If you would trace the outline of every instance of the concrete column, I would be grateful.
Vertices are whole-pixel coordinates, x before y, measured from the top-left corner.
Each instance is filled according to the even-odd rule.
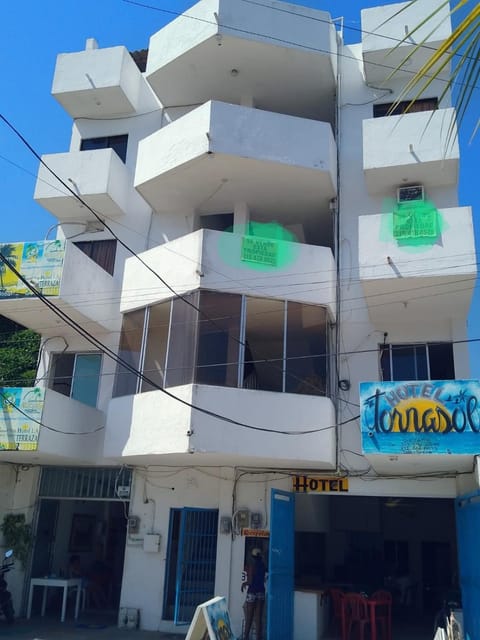
[[[250,219],[250,211],[247,203],[243,202],[241,203],[235,203],[234,208],[234,230],[247,230]]]

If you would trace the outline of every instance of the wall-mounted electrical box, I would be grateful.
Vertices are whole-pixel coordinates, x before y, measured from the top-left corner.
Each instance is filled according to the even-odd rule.
[[[128,499],[130,496],[130,486],[126,485],[121,485],[117,487],[116,492],[118,497],[122,499]]]
[[[129,516],[128,519],[127,526],[127,530],[129,535],[133,534],[137,534],[139,531],[140,522],[140,518],[137,516]]]
[[[225,534],[230,534],[232,529],[232,524],[231,517],[229,516],[222,516],[220,519],[220,533]]]
[[[160,551],[161,538],[160,534],[145,534],[144,539],[143,548],[145,552],[155,553]]]

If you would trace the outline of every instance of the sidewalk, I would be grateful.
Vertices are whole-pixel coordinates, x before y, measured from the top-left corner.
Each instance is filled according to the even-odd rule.
[[[96,621],[91,620],[85,621],[81,619],[76,622],[68,620],[62,624],[58,619],[49,618],[33,617],[29,620],[22,618],[17,619],[13,625],[9,626],[2,620],[0,624],[0,640],[8,638],[12,640],[134,640],[184,640],[188,627],[182,630],[182,634],[163,633],[156,631],[147,631],[119,629],[111,619],[104,620],[100,618]]]

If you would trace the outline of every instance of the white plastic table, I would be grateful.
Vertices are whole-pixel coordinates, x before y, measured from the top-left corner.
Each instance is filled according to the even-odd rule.
[[[68,579],[62,578],[32,578],[30,581],[30,585],[27,612],[27,618],[31,618],[31,612],[34,586],[43,586],[43,593],[41,615],[44,616],[46,607],[47,593],[49,587],[59,587],[63,588],[63,595],[61,615],[61,622],[65,621],[67,599],[68,589],[75,586],[77,591],[76,598],[74,618],[78,619],[82,582],[82,578],[72,578]]]

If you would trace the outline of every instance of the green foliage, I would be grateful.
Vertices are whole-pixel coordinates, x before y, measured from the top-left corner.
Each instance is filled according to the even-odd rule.
[[[37,359],[40,342],[40,336],[30,330],[21,328],[20,326],[4,318],[0,318],[0,386],[9,386],[20,387],[31,386],[34,382],[36,373]]]
[[[19,560],[23,568],[25,568],[29,555],[33,540],[31,525],[26,523],[24,514],[6,514],[0,527],[3,534],[6,547],[13,550],[15,558]]]

